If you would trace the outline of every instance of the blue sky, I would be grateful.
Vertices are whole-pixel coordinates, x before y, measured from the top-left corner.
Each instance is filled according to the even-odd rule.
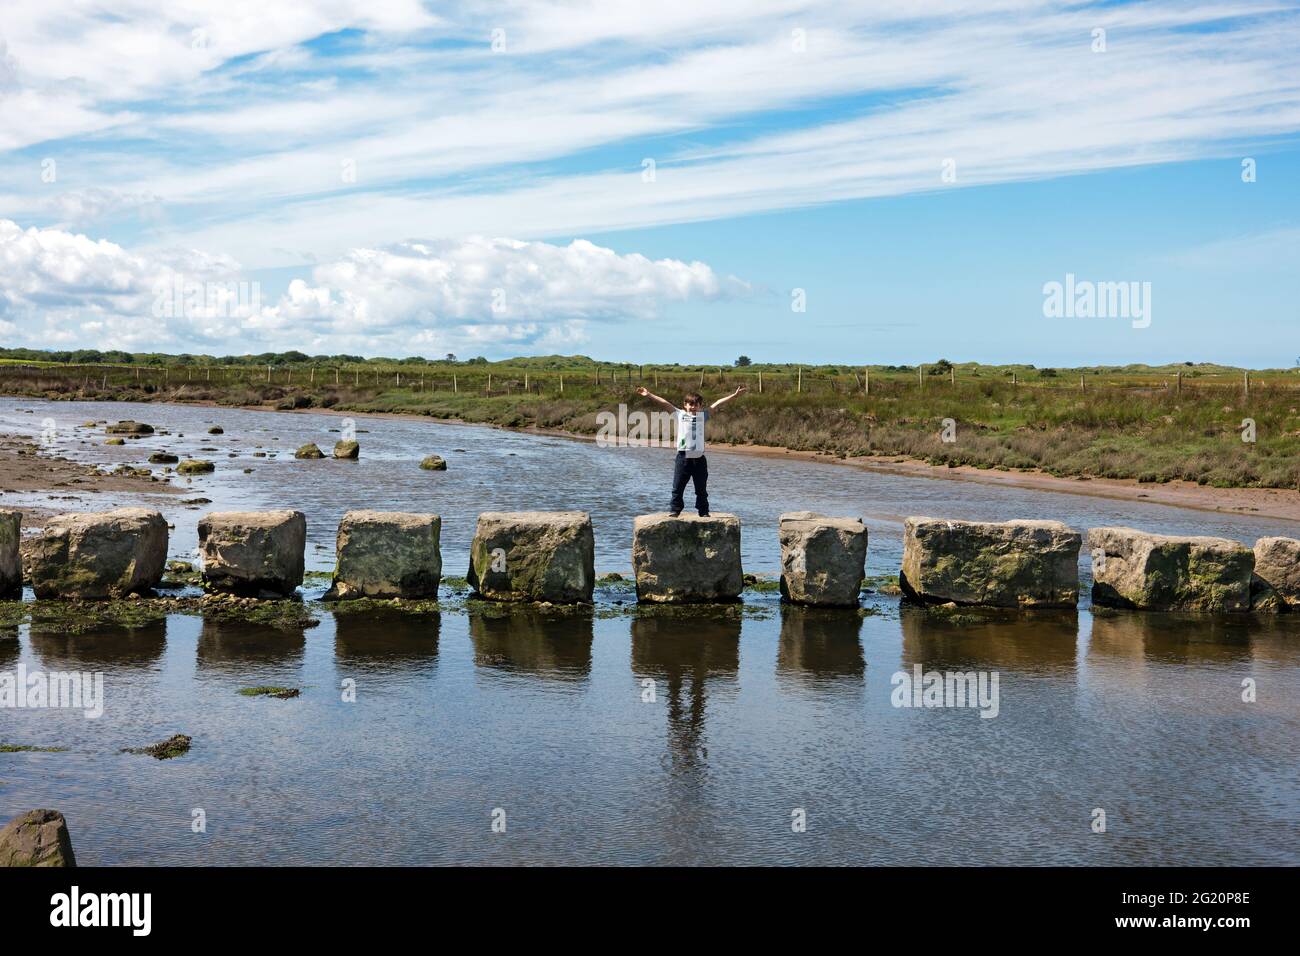
[[[240,1],[83,3],[8,1],[0,28],[0,337],[15,346],[240,352],[295,348],[315,353],[504,355],[581,352],[609,360],[730,362],[741,352],[761,361],[917,363],[937,358],[1061,365],[1192,360],[1289,367],[1300,357],[1295,283],[1300,257],[1300,12],[1293,3],[1156,0],[1142,4],[933,0],[850,5],[792,0],[661,4],[508,2],[472,4],[306,0],[290,8]],[[1150,283],[1150,326],[1118,318],[1045,318],[1043,286],[1072,274],[1082,281]],[[791,311],[792,289],[804,289],[807,311]],[[1255,160],[1255,182],[1242,181],[1242,159]],[[252,302],[228,290],[257,282]],[[179,288],[202,293],[159,307]]]

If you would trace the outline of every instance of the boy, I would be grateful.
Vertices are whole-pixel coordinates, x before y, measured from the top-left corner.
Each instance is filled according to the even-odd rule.
[[[648,398],[672,411],[676,418],[677,450],[670,508],[670,516],[679,517],[684,505],[683,494],[688,478],[693,483],[697,511],[702,518],[710,515],[707,493],[707,462],[704,456],[704,426],[712,411],[747,391],[747,386],[741,385],[733,393],[717,400],[707,409],[702,408],[702,397],[693,391],[684,396],[682,410],[642,386],[637,389],[638,394]]]

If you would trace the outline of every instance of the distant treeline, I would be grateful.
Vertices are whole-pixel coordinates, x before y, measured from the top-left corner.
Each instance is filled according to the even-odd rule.
[[[657,368],[664,370],[711,370],[719,367],[719,363],[637,363],[597,360],[585,355],[519,356],[493,361],[481,356],[462,359],[451,353],[437,359],[423,356],[393,357],[367,357],[343,353],[310,355],[296,350],[237,355],[181,354],[86,349],[72,350],[47,350],[23,348],[0,348],[0,362],[31,362],[76,365],[120,365],[154,367],[309,367],[493,366],[544,371]],[[954,363],[941,358],[920,366],[927,376],[939,377],[957,374],[1011,376],[1015,373],[1033,373],[1036,379],[1050,379],[1066,373],[1168,374],[1178,370],[1191,377],[1239,372],[1243,369],[1211,363],[1190,361],[1154,366],[1138,363],[1121,366],[1086,366],[1064,371],[1022,363],[983,365],[977,362]],[[788,371],[801,367],[833,375],[852,375],[864,365],[823,365],[781,362],[759,363],[742,354],[729,367],[745,371]],[[917,365],[890,364],[870,366],[875,373],[916,374]]]
[[[0,359],[77,364],[97,364],[167,366],[205,366],[210,365],[233,366],[275,366],[308,364],[351,365],[371,363],[389,365],[414,364],[488,364],[485,357],[472,358],[462,362],[453,355],[434,360],[424,357],[415,356],[404,358],[368,358],[350,354],[310,355],[296,350],[255,354],[213,356],[203,354],[131,353],[119,350],[44,350],[20,348],[0,348]]]

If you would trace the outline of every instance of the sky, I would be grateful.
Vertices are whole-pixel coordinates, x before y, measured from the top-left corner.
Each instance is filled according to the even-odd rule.
[[[112,0],[5,0],[0,9],[0,343],[11,346],[241,354],[283,350],[396,356],[586,354],[609,361],[730,363],[742,353],[759,362],[910,364],[939,359],[1062,366],[1203,360],[1263,368],[1300,365],[1300,5],[1294,2],[1076,2],[1005,0],[543,2],[423,3],[418,0]],[[1062,314],[1047,305],[1054,283],[1076,304]]]

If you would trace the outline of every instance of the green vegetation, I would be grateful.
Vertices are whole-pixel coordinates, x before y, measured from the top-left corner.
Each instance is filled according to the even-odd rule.
[[[158,625],[164,621],[169,611],[168,602],[137,598],[98,600],[56,600],[36,601],[23,605],[28,610],[33,631],[76,635],[107,629],[135,630]]]
[[[254,697],[263,696],[281,699],[290,699],[300,696],[300,689],[274,686],[256,686],[241,689],[237,692],[243,696]]]
[[[883,574],[864,577],[862,584],[863,590],[891,596],[897,596],[902,594],[898,574]]]
[[[121,753],[142,754],[152,756],[159,760],[164,760],[182,756],[190,750],[192,738],[181,734],[177,734],[164,741],[148,746],[136,748],[122,748]]]
[[[1213,364],[1035,369],[1029,365],[986,366],[943,359],[917,366],[802,366],[754,363],[732,367],[603,363],[581,356],[542,356],[497,362],[309,356],[299,353],[235,357],[134,355],[111,364],[93,364],[76,354],[0,349],[0,392],[57,399],[197,401],[282,408],[329,408],[357,412],[398,412],[503,426],[596,434],[601,411],[655,411],[634,389],[642,384],[670,399],[691,388],[711,399],[743,383],[751,391],[710,423],[713,442],[776,446],[842,458],[872,457],[917,459],[938,465],[1047,472],[1056,476],[1122,478],[1154,483],[1180,479],[1218,487],[1300,488],[1300,458],[1293,450],[1300,433],[1300,370],[1245,371]],[[955,422],[955,441],[944,441],[945,418]]]

